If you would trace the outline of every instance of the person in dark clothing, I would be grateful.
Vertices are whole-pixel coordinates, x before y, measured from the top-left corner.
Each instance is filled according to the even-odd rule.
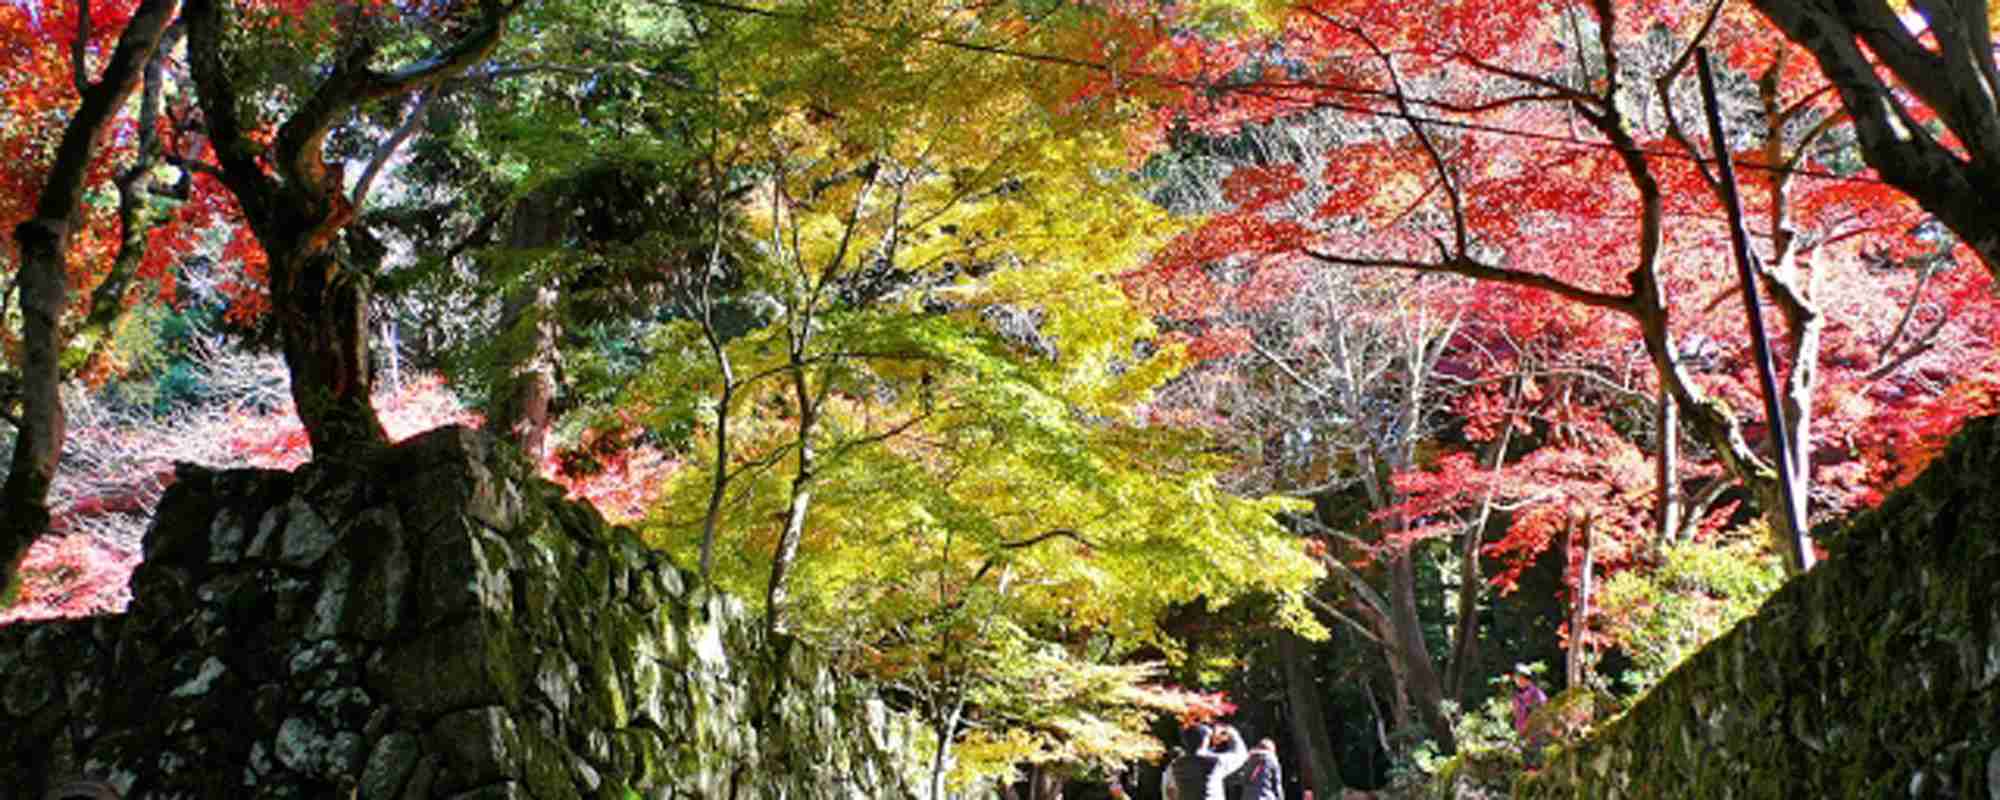
[[[1183,730],[1182,735],[1188,753],[1170,763],[1163,779],[1163,796],[1168,800],[1226,800],[1223,785],[1224,779],[1242,767],[1249,755],[1240,736],[1232,726],[1224,725],[1211,729],[1204,725],[1197,725]]]
[[[1282,774],[1275,750],[1275,744],[1270,738],[1263,738],[1250,750],[1248,759],[1243,769],[1244,777],[1239,800],[1283,800]]]

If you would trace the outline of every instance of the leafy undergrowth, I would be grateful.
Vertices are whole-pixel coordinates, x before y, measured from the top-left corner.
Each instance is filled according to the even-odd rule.
[[[1394,779],[1390,788],[1377,796],[1429,800],[1481,800],[1510,797],[1515,780],[1546,762],[1555,752],[1588,736],[1592,730],[1621,711],[1620,700],[1589,686],[1558,692],[1528,717],[1528,737],[1518,734],[1512,724],[1511,687],[1502,677],[1500,690],[1482,706],[1458,717],[1453,728],[1460,747],[1455,755],[1443,756],[1423,745],[1419,747]]]

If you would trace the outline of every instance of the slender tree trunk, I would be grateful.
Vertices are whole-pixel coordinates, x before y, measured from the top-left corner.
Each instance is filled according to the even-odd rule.
[[[926,800],[945,800],[945,778],[949,766],[952,746],[965,704],[961,699],[954,702],[950,711],[932,726],[938,741],[933,749],[929,773],[929,793]]]
[[[1455,753],[1455,736],[1442,708],[1444,697],[1442,684],[1428,652],[1416,603],[1414,558],[1406,550],[1388,559],[1388,569],[1391,579],[1391,615],[1396,645],[1403,651],[1404,674],[1416,713],[1441,753]]]
[[[1030,800],[1062,800],[1064,783],[1061,773],[1049,769],[1042,765],[1036,765],[1029,770]]]
[[[702,334],[720,378],[720,386],[712,406],[715,417],[710,489],[703,520],[699,554],[699,574],[704,583],[710,580],[721,515],[731,477],[730,469],[732,412],[737,384],[733,363],[716,318],[717,303],[715,283],[724,267],[723,254],[724,216],[718,194],[715,206],[711,208],[713,222],[712,237],[707,263],[701,271],[697,300]],[[719,169],[712,160],[709,165],[712,183],[720,184]]]
[[[1383,723],[1384,717],[1370,681],[1364,678],[1362,682],[1363,695],[1369,704],[1371,713],[1375,720],[1374,731],[1379,749],[1386,754],[1392,754],[1396,752],[1391,744],[1389,735]]]
[[[1479,605],[1483,579],[1479,564],[1480,552],[1484,539],[1485,520],[1481,519],[1466,531],[1460,553],[1459,586],[1456,593],[1456,619],[1453,627],[1452,654],[1446,666],[1445,691],[1448,698],[1456,701],[1463,697],[1465,677],[1474,670],[1479,657]]]
[[[1490,521],[1497,489],[1497,485],[1488,488],[1482,500],[1479,514],[1467,530],[1460,555],[1459,587],[1456,605],[1458,618],[1455,624],[1452,655],[1446,670],[1445,688],[1452,700],[1462,700],[1467,676],[1476,669],[1479,658],[1478,621],[1478,606],[1483,582],[1479,560],[1486,530]],[[1514,430],[1514,415],[1525,380],[1517,380],[1510,395],[1508,414],[1500,438],[1490,446],[1487,469],[1496,475],[1504,464]]]
[[[1571,611],[1566,664],[1566,686],[1573,689],[1584,686],[1589,675],[1588,652],[1586,643],[1594,580],[1594,521],[1587,516],[1580,525],[1572,527],[1570,546],[1575,548],[1580,538],[1581,554],[1575,569],[1574,592]]]
[[[1309,644],[1295,634],[1287,631],[1279,633],[1279,650],[1284,672],[1289,720],[1293,741],[1301,763],[1300,776],[1305,787],[1321,798],[1338,798],[1343,788],[1335,753],[1335,744],[1327,726],[1319,687],[1309,666]]]
[[[1659,453],[1656,460],[1657,512],[1656,547],[1664,547],[1675,543],[1682,528],[1682,517],[1684,508],[1679,480],[1679,407],[1671,394],[1663,388],[1659,393],[1656,421],[1659,433]]]
[[[796,434],[797,465],[791,485],[791,497],[784,526],[774,554],[767,590],[766,630],[771,634],[784,630],[783,610],[786,604],[789,573],[797,555],[810,509],[816,465],[814,443],[818,406],[806,376],[804,358],[804,336],[799,336],[792,357],[793,389],[798,404],[799,418]]]
[[[809,510],[812,493],[812,476],[808,456],[802,452],[800,469],[793,478],[791,498],[784,528],[774,556],[767,591],[767,630],[774,633],[786,629],[782,611],[788,599],[788,582],[791,566],[795,562]]]
[[[174,12],[171,0],[143,0],[131,16],[98,82],[80,88],[81,100],[65,129],[36,205],[36,216],[14,228],[21,260],[17,278],[23,318],[21,369],[22,406],[10,471],[0,494],[0,586],[0,605],[11,601],[17,592],[18,569],[30,544],[46,530],[50,516],[47,501],[66,434],[66,417],[60,401],[61,320],[69,302],[66,257],[92,158],[123,104],[138,85],[145,64],[151,60]]]
[[[92,292],[89,311],[76,332],[75,345],[84,352],[84,364],[97,359],[109,348],[116,325],[125,315],[128,290],[147,254],[149,233],[157,220],[149,208],[154,197],[149,176],[161,153],[157,127],[165,87],[164,52],[171,50],[184,27],[175,25],[168,28],[144,70],[136,140],[136,158],[113,182],[117,191],[121,240],[107,275]],[[184,172],[178,196],[191,192],[191,175]]]
[[[1775,531],[1785,531],[1785,549],[1799,551],[1787,564],[1796,571],[1817,561],[1810,536],[1811,455],[1813,448],[1811,428],[1812,397],[1816,389],[1816,365],[1808,365],[1806,358],[1817,360],[1820,324],[1815,314],[1792,338],[1797,356],[1790,373],[1780,388],[1780,405],[1784,409],[1786,431],[1781,444],[1773,442],[1774,457],[1788,460],[1791,468],[1787,474],[1792,484],[1790,491],[1774,491],[1767,494],[1777,513],[1767,515]],[[1796,520],[1801,530],[1790,531],[1791,520]],[[1780,526],[1780,518],[1787,524]]]
[[[721,378],[721,387],[713,405],[715,416],[714,446],[709,495],[704,515],[699,555],[699,574],[704,583],[711,578],[714,551],[719,534],[720,517],[727,495],[730,478],[729,459],[731,448],[731,409],[734,401],[735,379],[732,362],[714,332],[712,321],[705,321],[712,354],[718,365]]]

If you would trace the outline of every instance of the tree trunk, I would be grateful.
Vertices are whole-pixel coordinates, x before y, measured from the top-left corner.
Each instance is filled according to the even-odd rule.
[[[1426,645],[1416,604],[1415,573],[1412,555],[1405,549],[1387,560],[1391,583],[1391,617],[1394,629],[1394,644],[1403,651],[1404,675],[1416,713],[1442,754],[1455,754],[1455,738],[1449,721],[1443,713],[1443,687]]]
[[[1061,774],[1042,765],[1036,765],[1029,770],[1029,800],[1062,800],[1064,784],[1064,780]]]
[[[147,254],[150,230],[158,220],[149,208],[154,197],[149,176],[160,155],[158,123],[166,83],[163,53],[172,50],[183,26],[169,26],[145,67],[137,126],[134,162],[113,181],[118,194],[118,216],[122,238],[108,274],[92,292],[88,313],[74,335],[84,357],[72,362],[87,364],[98,359],[108,350],[117,323],[124,317],[129,288]],[[180,187],[171,193],[183,199],[192,191],[192,173],[183,172]]]
[[[314,254],[268,252],[272,264],[273,310],[280,328],[283,354],[291,379],[291,390],[297,412],[305,428],[316,460],[342,457],[357,450],[371,449],[386,443],[388,437],[372,404],[373,379],[369,353],[368,311],[370,292],[368,271],[342,262],[339,254],[326,248]]]
[[[1657,424],[1659,439],[1659,453],[1656,460],[1657,510],[1656,546],[1662,548],[1675,543],[1682,528],[1683,503],[1679,480],[1679,408],[1671,394],[1663,388],[1658,395]]]
[[[951,748],[964,706],[963,700],[958,700],[943,718],[936,721],[932,726],[937,738],[930,763],[928,800],[945,800],[945,777],[950,761]]]
[[[1593,521],[1587,516],[1570,539],[1570,547],[1576,547],[1577,539],[1581,538],[1581,553],[1576,567],[1566,663],[1566,687],[1573,689],[1583,687],[1589,675],[1588,652],[1586,643],[1594,580]]]
[[[1479,658],[1479,603],[1483,582],[1479,562],[1484,537],[1485,519],[1481,519],[1466,531],[1460,554],[1459,584],[1455,599],[1456,619],[1453,626],[1452,653],[1446,665],[1445,691],[1449,699],[1456,701],[1462,698],[1467,675],[1473,671]]]
[[[1389,711],[1387,717],[1392,733],[1399,735],[1413,726],[1414,715],[1410,698],[1408,670],[1409,666],[1398,646],[1401,640],[1393,624],[1386,616],[1380,619],[1376,633],[1382,643],[1385,662],[1389,669],[1388,703]],[[1394,750],[1384,743],[1385,750]]]
[[[1478,607],[1483,581],[1479,560],[1487,527],[1491,519],[1497,486],[1489,487],[1482,500],[1479,514],[1467,529],[1460,555],[1459,585],[1456,603],[1457,616],[1452,643],[1452,654],[1446,666],[1445,690],[1453,701],[1463,700],[1466,678],[1477,668],[1479,659],[1478,622]],[[1497,474],[1504,465],[1514,429],[1514,410],[1519,403],[1525,381],[1517,380],[1510,394],[1508,414],[1500,438],[1493,443],[1487,456],[1488,471]]]
[[[143,0],[134,10],[99,80],[81,90],[81,101],[66,127],[36,206],[36,216],[19,224],[14,231],[21,259],[17,278],[23,318],[21,374],[22,404],[13,456],[6,482],[0,489],[0,582],[0,606],[12,601],[18,590],[18,569],[30,544],[45,531],[49,520],[47,501],[66,434],[66,418],[60,402],[61,319],[68,306],[67,249],[87,179],[89,164],[120,109],[138,84],[145,64],[152,60],[172,15],[174,4],[168,0]]]
[[[791,497],[784,526],[774,554],[767,589],[766,629],[768,634],[784,630],[783,610],[786,603],[790,569],[796,558],[809,512],[816,466],[813,438],[815,434],[818,407],[805,374],[803,336],[800,336],[792,357],[793,387],[799,412],[798,428],[796,432],[797,465],[791,488]]]
[[[354,200],[347,197],[340,160],[329,160],[323,148],[330,132],[363,105],[413,94],[463,73],[497,47],[518,4],[481,3],[476,19],[461,15],[460,36],[391,69],[380,70],[366,41],[320,72],[315,86],[301,95],[269,141],[250,135],[259,125],[242,114],[254,106],[236,83],[243,74],[227,58],[234,6],[214,0],[185,0],[181,14],[188,26],[188,63],[222,182],[230,189],[269,261],[272,302],[296,406],[317,460],[343,457],[352,451],[377,447],[387,439],[372,404],[367,316],[371,277],[381,250],[363,235],[341,236],[358,214]]]
[[[504,295],[500,322],[501,360],[509,373],[494,385],[490,401],[489,428],[500,432],[537,463],[541,460],[550,423],[549,410],[553,396],[556,353],[555,287],[549,281],[532,278],[516,279]],[[561,243],[563,225],[553,197],[547,190],[533,193],[514,208],[507,245],[517,257],[532,257]]]
[[[6,572],[0,578],[0,605],[10,605],[17,593],[16,576],[29,546],[46,531],[51,516],[46,501],[55,476],[66,431],[66,415],[60,401],[60,320],[67,303],[67,274],[63,264],[69,234],[66,221],[50,225],[47,220],[35,219],[20,224],[14,232],[22,260],[18,280],[23,318],[21,410],[9,473],[0,496],[0,556]]]
[[[800,469],[793,479],[791,500],[788,509],[785,525],[775,551],[767,588],[767,607],[766,622],[767,632],[777,633],[785,629],[782,611],[788,600],[788,584],[790,569],[796,559],[810,505],[812,492],[809,457],[802,453]]]
[[[1279,632],[1279,650],[1284,672],[1289,721],[1293,740],[1299,760],[1301,782],[1318,797],[1338,798],[1343,786],[1334,752],[1335,744],[1328,730],[1314,671],[1309,668],[1309,644],[1293,632]]]

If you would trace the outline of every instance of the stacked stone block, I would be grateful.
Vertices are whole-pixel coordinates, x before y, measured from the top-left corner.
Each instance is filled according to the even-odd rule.
[[[357,464],[312,464],[293,472],[181,468],[148,536],[130,610],[120,616],[0,628],[0,798],[37,798],[61,780],[102,780],[129,797],[414,798],[899,798],[921,785],[918,728],[800,647],[768,642],[738,601],[702,588],[658,553],[530,474],[519,457],[478,432],[449,427],[419,437]]]

